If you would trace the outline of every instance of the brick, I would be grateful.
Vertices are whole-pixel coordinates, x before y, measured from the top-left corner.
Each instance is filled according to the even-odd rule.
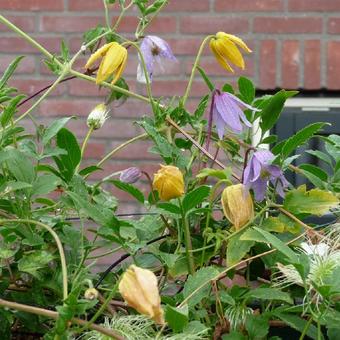
[[[6,14],[6,19],[7,19],[18,27],[24,31],[28,33],[34,31],[35,25],[35,18],[32,16],[17,16],[19,15],[13,16],[7,16]],[[11,30],[5,25],[1,23],[0,24],[0,32],[10,32]]]
[[[103,143],[93,142],[89,142],[86,148],[84,155],[85,158],[90,159],[98,159],[96,160],[103,158],[105,154],[105,144]]]
[[[69,10],[74,11],[96,11],[103,10],[103,1],[101,0],[69,0]]]
[[[282,48],[282,62],[281,66],[282,72],[281,70],[282,78],[282,88],[294,89],[299,87],[299,73],[300,53],[299,42],[294,40],[283,41]]]
[[[319,89],[321,86],[321,45],[320,40],[306,40],[304,47],[304,86],[302,86],[306,89]]]
[[[59,11],[64,9],[63,2],[63,0],[8,0],[0,0],[0,6],[1,10],[7,10],[30,11],[41,11],[45,10],[54,11]]]
[[[340,76],[339,78],[340,70],[340,42],[338,41],[330,41],[329,43],[328,41],[327,56],[327,85],[328,89],[333,90],[340,90]]]
[[[60,33],[68,32],[66,33],[75,32],[83,32],[98,25],[103,23],[103,16],[77,16],[42,16],[40,23],[40,32],[62,32]]]
[[[2,37],[0,40],[0,52],[9,53],[33,53],[37,54],[41,52],[39,51],[20,37]],[[53,53],[54,52],[60,52],[60,46],[61,38],[55,37],[39,37],[35,39],[44,47],[49,51]]]
[[[130,161],[137,160],[160,160],[160,157],[157,155],[148,151],[150,147],[154,145],[151,141],[138,141],[138,142],[128,145],[127,147],[120,151],[115,155],[115,159],[122,160],[132,160]],[[109,149],[113,149],[121,144],[116,142],[111,145]]]
[[[209,0],[198,0],[200,1],[194,0],[184,0],[186,1],[180,0],[172,0],[164,7],[164,12],[179,12],[186,11],[191,13],[192,12],[202,12],[209,11]]]
[[[289,4],[288,7],[290,11],[303,11],[301,12],[308,11],[326,12],[329,11],[340,11],[340,2],[337,0],[289,0]]]
[[[216,0],[215,5],[215,11],[241,12],[254,11],[267,12],[283,10],[283,1],[281,0],[226,0]]]
[[[29,79],[11,79],[9,83],[13,86],[17,88],[18,88],[19,92],[29,95],[31,95],[35,93],[53,82],[53,80]],[[59,96],[64,93],[66,92],[66,86],[65,84],[61,84],[55,89],[50,94],[50,96]]]
[[[322,18],[315,17],[303,18],[300,17],[298,18],[264,17],[258,17],[254,19],[254,32],[259,33],[314,33],[322,33]]]
[[[277,66],[276,57],[276,53],[277,45],[276,40],[263,40],[260,44],[260,63],[259,61],[260,73],[259,71],[260,82],[259,87],[262,89],[272,89],[276,87],[276,75],[277,71],[276,70]]]
[[[218,31],[223,31],[231,33],[243,33],[248,32],[249,27],[249,23],[247,19],[241,18],[220,17],[212,16],[197,16],[189,15],[191,16],[180,17],[180,30],[182,33],[205,34],[213,34]]]
[[[155,33],[159,34],[163,33],[166,34],[170,32],[176,32],[177,26],[176,17],[172,16],[161,16],[153,20],[147,30],[147,33]],[[138,18],[135,16],[125,16],[119,26],[118,31],[126,33],[134,33],[138,23]],[[113,24],[116,22],[117,16],[112,19]]]
[[[35,70],[35,62],[34,58],[29,56],[24,56],[26,57],[22,59],[17,68],[15,74],[30,74],[34,72]],[[14,60],[15,56],[11,55],[11,56],[0,55],[0,71],[1,73],[5,71],[9,64]]]
[[[44,117],[67,116],[72,116],[79,117],[83,116],[87,117],[89,113],[99,102],[95,100],[79,100],[57,99],[47,99],[40,104],[39,109],[39,115]]]
[[[340,34],[340,18],[330,18],[328,22],[328,33],[333,34]]]

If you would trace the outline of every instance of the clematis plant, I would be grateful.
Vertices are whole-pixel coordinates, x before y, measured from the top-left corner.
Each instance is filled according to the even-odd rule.
[[[85,33],[81,48],[73,56],[65,42],[60,54],[54,55],[2,15],[0,21],[43,54],[46,64],[55,75],[55,83],[25,98],[10,81],[22,59],[16,57],[0,78],[0,338],[92,339],[194,340],[215,339],[272,339],[285,327],[300,333],[296,338],[311,337],[337,339],[340,329],[339,285],[340,269],[340,228],[336,222],[339,216],[339,162],[340,136],[326,136],[328,126],[320,122],[309,125],[286,140],[278,141],[272,130],[286,100],[296,93],[283,90],[271,95],[256,95],[255,83],[245,77],[239,77],[236,85],[218,84],[205,68],[202,59],[208,46],[217,63],[230,73],[248,66],[242,54],[252,52],[241,38],[225,32],[217,32],[202,38],[183,94],[172,98],[155,97],[157,83],[150,84],[158,70],[177,60],[167,42],[161,37],[149,34],[154,19],[166,4],[166,0],[145,0],[121,1],[106,0],[102,2],[105,26],[97,26]],[[62,117],[47,123],[37,114],[39,107],[56,87],[75,78],[98,87],[98,103],[87,117]],[[107,121],[109,111],[127,101],[137,101],[128,108],[130,116],[140,117],[135,124],[145,132],[123,141],[114,119],[110,128]],[[298,156],[304,152],[300,146],[321,135],[323,150],[306,150],[327,165],[327,171],[310,164],[300,164]],[[139,16],[134,36],[122,34],[119,28],[127,13]],[[197,75],[207,85],[200,101],[187,103]],[[288,183],[285,176],[290,173],[306,183],[296,188]],[[83,53],[88,59],[83,73],[74,68]],[[139,93],[130,89],[131,81],[124,74],[137,76]],[[112,24],[110,19],[112,3],[122,11]],[[32,119],[37,133],[25,130],[28,119]],[[87,128],[78,135],[71,131],[74,124]],[[137,73],[127,63],[127,58],[138,63]],[[141,153],[147,143],[152,159]],[[22,104],[32,106],[22,112]],[[138,57],[131,53],[134,47],[138,52]],[[83,86],[84,97],[88,87]]]

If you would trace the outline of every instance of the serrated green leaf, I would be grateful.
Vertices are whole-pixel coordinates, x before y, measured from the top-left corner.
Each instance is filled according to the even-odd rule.
[[[122,182],[118,180],[109,180],[108,182],[112,183],[113,184],[119,189],[128,193],[131,195],[141,203],[144,204],[145,198],[143,194],[139,189],[132,185],[131,184]]]
[[[289,156],[291,152],[292,152],[298,147],[305,143],[307,141],[327,123],[322,122],[318,122],[309,125],[304,128],[296,133],[296,134],[287,139],[281,151],[282,157],[285,158]]]
[[[313,189],[307,192],[305,184],[296,189],[289,191],[286,196],[284,202],[284,208],[294,214],[310,214],[314,215],[321,216],[328,212],[332,208],[336,208],[339,204],[339,199],[334,195],[330,192],[319,189]]]
[[[58,119],[53,122],[52,123],[44,132],[42,140],[42,142],[45,146],[60,130],[61,129],[67,124],[70,119],[75,118],[73,117],[63,117],[65,118]]]
[[[186,213],[191,209],[195,207],[199,204],[202,203],[205,198],[209,195],[210,191],[210,187],[208,186],[201,186],[186,194],[183,200],[182,204],[184,212]]]
[[[216,277],[219,273],[217,269],[213,267],[206,267],[199,270],[192,275],[189,276],[184,286],[183,293],[184,298],[187,298],[189,295],[203,284]],[[188,304],[190,308],[194,307],[197,304],[203,299],[207,297],[210,289],[209,285],[206,285],[199,290],[188,300]]]

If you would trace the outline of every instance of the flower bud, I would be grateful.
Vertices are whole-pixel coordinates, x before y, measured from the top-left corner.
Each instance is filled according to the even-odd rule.
[[[96,105],[96,107],[92,110],[87,119],[87,124],[89,128],[94,128],[92,129],[96,130],[102,127],[104,123],[108,118],[108,111],[106,105],[103,103]]]
[[[233,224],[236,230],[240,229],[243,226],[251,219],[253,218],[254,212],[253,202],[249,192],[243,184],[235,184],[237,185],[232,185],[225,188],[222,194],[221,201],[225,217]]]
[[[161,169],[154,175],[153,188],[157,190],[161,199],[167,201],[171,199],[181,197],[184,193],[184,182],[183,175],[177,167],[168,165],[167,166],[161,165]]]
[[[140,169],[136,167],[131,167],[122,171],[120,175],[120,181],[122,182],[131,184],[137,182],[140,178],[142,175],[142,173]]]
[[[138,267],[132,264],[123,275],[119,285],[119,291],[122,296],[128,305],[135,309],[140,313],[148,316],[154,320],[158,324],[164,324],[163,311],[161,307],[161,301],[158,289],[158,283],[155,274],[149,270]]]
[[[98,298],[99,294],[99,292],[94,288],[90,288],[86,290],[84,295],[85,299],[89,300],[93,300]]]

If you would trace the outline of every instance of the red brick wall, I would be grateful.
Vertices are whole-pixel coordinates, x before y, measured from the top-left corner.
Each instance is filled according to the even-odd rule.
[[[251,55],[246,57],[247,69],[234,75],[227,74],[219,67],[207,48],[204,54],[202,65],[218,84],[228,81],[234,82],[236,76],[242,74],[252,78],[259,89],[270,89],[278,87],[314,89],[327,88],[332,90],[340,88],[340,0],[172,0],[162,14],[150,27],[148,33],[160,35],[169,42],[180,61],[153,83],[153,93],[158,96],[181,95],[185,87],[196,52],[203,37],[220,30],[239,35],[245,39],[254,51]],[[102,0],[0,0],[0,12],[25,31],[30,33],[51,52],[58,53],[62,37],[71,48],[72,52],[76,52],[81,46],[81,33],[99,23],[103,23]],[[82,81],[74,80],[60,86],[34,113],[43,122],[48,122],[59,116],[74,115],[79,118],[71,122],[70,127],[80,136],[84,136],[86,129],[85,119],[92,107],[100,101],[104,91],[91,84]],[[28,55],[19,68],[14,84],[29,95],[52,81],[54,77],[45,67],[38,52],[32,47],[0,24],[0,72],[4,70],[9,61],[18,54]],[[112,119],[100,130],[96,132],[86,155],[92,159],[98,159],[112,148],[140,131],[132,122],[138,117],[151,112],[144,106],[129,99],[126,104],[119,108],[111,108]],[[155,156],[146,152],[149,142],[143,142],[137,145],[132,145],[124,152],[117,154],[116,158],[107,163],[105,174],[136,164],[151,172],[155,167]],[[142,85],[135,85],[136,60],[132,55],[125,74],[131,89],[143,93]],[[121,23],[119,31],[127,34],[135,28],[137,11],[131,10]],[[206,91],[206,87],[201,81],[197,81],[194,86],[190,103],[191,108],[198,97]],[[75,65],[81,70],[84,58]],[[113,7],[111,14],[114,20],[117,14]]]

